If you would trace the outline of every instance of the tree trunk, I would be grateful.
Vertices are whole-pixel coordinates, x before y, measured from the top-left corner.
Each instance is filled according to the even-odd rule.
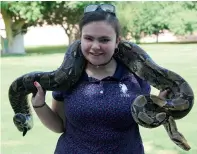
[[[11,45],[9,45],[8,49],[8,53],[24,54],[25,54],[24,41],[24,35],[20,33],[21,34],[19,34],[14,37]]]
[[[8,52],[7,49],[8,43],[6,39],[1,36],[1,54],[7,53]]]
[[[63,25],[61,25],[69,39],[69,45],[71,45],[76,39],[80,39],[80,34],[77,26],[75,25],[69,24],[65,26]]]
[[[70,31],[70,33],[66,33],[68,37],[69,41],[68,39],[69,42],[69,46],[70,45],[74,42],[75,38],[74,33],[73,34],[72,29],[68,30]]]
[[[68,36],[69,41],[69,45],[71,45],[73,41],[72,35],[71,34],[67,34]]]
[[[156,43],[158,43],[159,32],[158,34],[157,32],[156,37]]]
[[[75,34],[74,38],[75,40],[79,40],[81,36],[79,28],[79,25],[75,25],[74,28],[75,26]]]
[[[69,41],[68,39],[69,43],[68,45],[70,45],[73,41],[73,36],[71,24],[70,26],[69,24],[65,26],[63,24],[61,25],[65,32],[68,37]]]
[[[11,17],[3,8],[2,11],[2,16],[4,21],[6,33],[6,38],[1,39],[3,40],[2,45],[3,43],[2,48],[3,53],[8,53],[8,48],[10,45],[11,43],[12,45],[12,28],[11,30],[12,21]],[[7,41],[7,43],[4,42]]]
[[[135,35],[135,40],[138,45],[140,42],[140,36],[139,35]]]
[[[11,17],[7,12],[2,10],[2,16],[4,21],[6,33],[6,37],[5,40],[7,41],[7,45],[2,47],[4,48],[2,49],[3,53],[12,53],[23,54],[25,53],[24,44],[24,38],[20,31],[21,31],[23,24],[24,26],[24,21],[18,21],[15,23],[12,22],[12,18]],[[14,35],[14,31],[18,31],[19,33],[16,35]]]

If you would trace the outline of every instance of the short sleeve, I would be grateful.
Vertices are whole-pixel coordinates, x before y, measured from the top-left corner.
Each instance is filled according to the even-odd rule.
[[[148,82],[144,80],[143,80],[136,75],[134,73],[134,75],[136,78],[141,88],[142,94],[150,94],[151,90],[151,87],[149,83],[148,85]]]
[[[145,81],[143,80],[142,79],[140,84],[142,89],[142,93],[145,94],[150,94],[151,90],[151,88],[150,84],[149,84]]]
[[[63,93],[60,91],[52,91],[52,95],[55,100],[60,101],[64,101]]]

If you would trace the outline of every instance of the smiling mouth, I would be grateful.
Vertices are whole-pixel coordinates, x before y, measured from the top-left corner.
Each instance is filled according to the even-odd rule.
[[[102,53],[96,54],[92,53],[89,53],[94,56],[99,56],[104,54]]]

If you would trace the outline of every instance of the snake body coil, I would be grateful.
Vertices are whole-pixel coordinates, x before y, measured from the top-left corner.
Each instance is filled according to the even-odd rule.
[[[188,151],[190,147],[182,134],[178,132],[175,120],[185,117],[191,110],[194,102],[194,95],[190,86],[182,77],[175,73],[159,66],[149,57],[147,53],[135,44],[131,43],[132,42],[121,41],[118,46],[119,50],[115,52],[114,57],[122,62],[129,70],[131,72],[135,74],[142,79],[147,81],[151,85],[159,90],[169,89],[169,93],[168,98],[165,100],[153,95],[139,95],[134,101],[131,106],[131,112],[134,119],[141,126],[149,128],[154,128],[163,125],[172,141],[183,149]],[[9,100],[15,114],[13,120],[15,125],[19,131],[23,132],[23,137],[33,126],[33,121],[29,103],[27,98],[28,94],[38,92],[33,84],[34,80],[40,83],[44,90],[48,91],[61,90],[68,90],[76,84],[86,66],[86,61],[81,51],[80,46],[81,42],[78,40],[73,43],[69,48],[60,67],[56,70],[51,72],[32,72],[24,75],[16,79],[11,85],[9,89]]]

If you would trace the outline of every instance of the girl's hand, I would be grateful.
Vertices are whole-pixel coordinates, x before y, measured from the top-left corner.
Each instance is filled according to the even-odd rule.
[[[163,90],[165,91],[160,91],[159,95],[158,96],[163,99],[166,99],[168,94],[169,90]]]
[[[45,94],[46,94],[39,83],[36,81],[35,80],[34,84],[37,89],[37,92],[35,96],[32,96],[32,100],[31,101],[33,106],[40,106],[44,104],[45,104]]]

